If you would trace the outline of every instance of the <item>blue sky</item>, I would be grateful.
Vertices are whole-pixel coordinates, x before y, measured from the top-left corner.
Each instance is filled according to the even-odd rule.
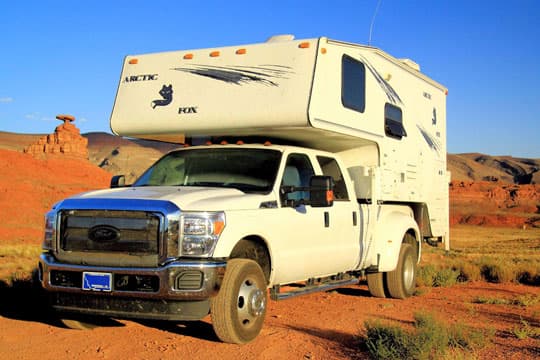
[[[299,38],[325,36],[335,39],[364,44],[368,43],[370,26],[378,0],[334,1],[178,1],[173,0],[61,1],[0,1],[0,131],[23,133],[50,133],[59,123],[54,118],[57,113],[68,113],[77,116],[76,124],[83,132],[100,131],[111,132],[108,124],[124,55],[150,52],[213,47],[261,42],[274,34],[290,33]],[[540,158],[540,0],[498,1],[382,0],[374,24],[371,43],[398,58],[408,57],[420,64],[424,73],[448,87],[447,110],[448,132],[448,151],[452,153],[479,152],[495,155]]]

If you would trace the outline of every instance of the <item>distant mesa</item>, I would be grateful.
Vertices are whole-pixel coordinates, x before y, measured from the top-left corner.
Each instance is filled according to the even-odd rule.
[[[80,130],[72,123],[76,120],[74,116],[65,114],[55,116],[59,120],[64,122],[55,128],[54,133],[41,137],[37,142],[26,147],[23,151],[36,157],[46,157],[49,155],[59,155],[74,158],[88,159],[88,139],[80,135]]]

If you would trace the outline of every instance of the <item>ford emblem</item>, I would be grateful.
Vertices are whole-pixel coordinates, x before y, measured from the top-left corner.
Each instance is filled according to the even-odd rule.
[[[120,236],[120,230],[113,226],[107,225],[98,225],[89,229],[88,234],[89,239],[93,241],[100,242],[111,242],[119,240]]]

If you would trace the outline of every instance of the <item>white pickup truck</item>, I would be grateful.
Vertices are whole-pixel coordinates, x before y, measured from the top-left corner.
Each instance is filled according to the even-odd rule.
[[[176,320],[198,320],[211,313],[213,328],[222,342],[245,343],[255,338],[262,328],[269,296],[275,300],[356,283],[365,274],[372,296],[406,298],[414,293],[416,268],[422,241],[448,243],[448,174],[446,170],[445,88],[419,72],[419,67],[410,61],[398,60],[376,48],[339,42],[324,38],[300,40],[280,36],[265,43],[231,47],[130,56],[126,57],[110,125],[118,135],[183,143],[187,145],[162,157],[131,186],[124,186],[121,176],[113,177],[111,189],[89,192],[60,201],[46,216],[45,239],[39,265],[41,283],[51,294],[52,306],[63,313]]]

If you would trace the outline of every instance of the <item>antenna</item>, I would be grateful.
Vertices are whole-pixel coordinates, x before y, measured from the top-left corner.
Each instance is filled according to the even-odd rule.
[[[378,0],[377,5],[374,12],[371,23],[370,28],[369,34],[368,45],[371,46],[371,42],[373,29],[374,23],[382,0]]]

